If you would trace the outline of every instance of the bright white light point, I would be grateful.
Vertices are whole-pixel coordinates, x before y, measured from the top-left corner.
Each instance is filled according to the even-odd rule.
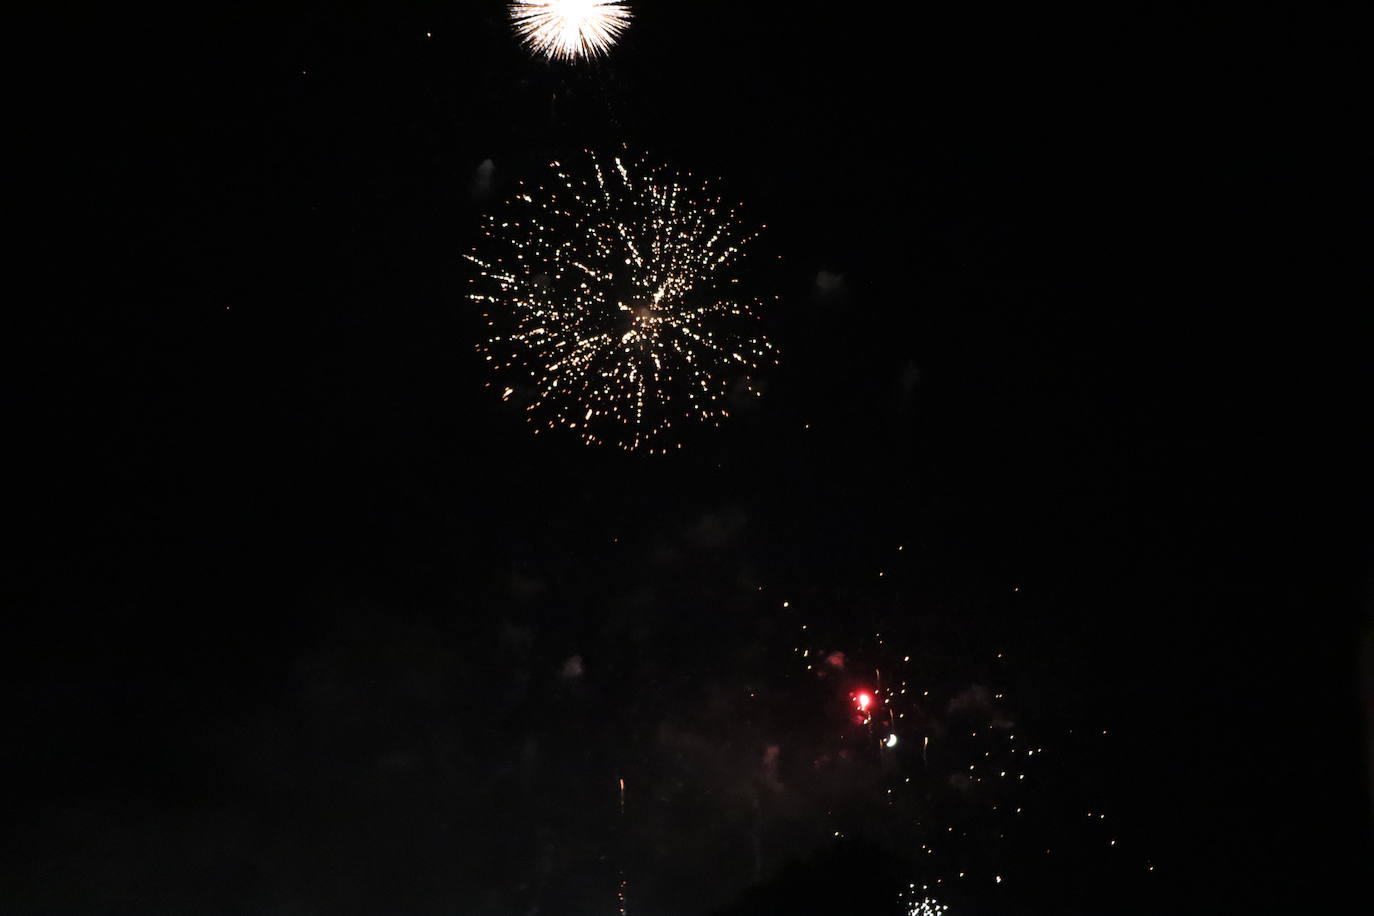
[[[620,34],[628,27],[632,14],[627,4],[618,0],[519,0],[510,4],[510,12],[517,31],[530,49],[551,59],[568,60],[604,55],[616,42]]]
[[[999,876],[996,876],[996,883],[1000,884],[1001,882],[1002,884],[1002,878],[999,874]]]
[[[889,734],[884,743],[886,747],[891,748],[895,747],[899,741],[895,734]]]

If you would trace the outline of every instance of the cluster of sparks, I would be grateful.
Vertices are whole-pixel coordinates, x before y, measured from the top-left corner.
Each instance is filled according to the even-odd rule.
[[[479,290],[469,296],[485,310],[490,339],[479,347],[503,386],[503,400],[521,402],[536,432],[562,427],[573,431],[586,443],[662,453],[682,446],[673,429],[684,421],[720,425],[734,403],[758,395],[752,375],[762,364],[776,362],[775,348],[757,329],[758,299],[741,297],[735,269],[756,233],[744,230],[736,211],[703,183],[619,154],[605,160],[589,152],[585,169],[552,162],[553,180],[540,187],[522,185],[504,213],[488,218],[485,231],[494,252],[468,255],[480,271]]]
[[[906,916],[947,916],[949,908],[933,899],[923,896],[916,900],[915,894],[909,894],[904,901],[906,905]]]
[[[517,32],[530,49],[551,59],[564,60],[595,57],[606,54],[628,26],[632,15],[627,3],[612,0],[521,0],[510,3],[510,13]]]
[[[926,896],[934,892],[967,893],[975,886],[1004,885],[1010,878],[995,862],[1026,861],[1001,847],[1010,842],[1037,856],[1054,856],[1057,846],[1025,822],[1035,812],[1058,819],[1069,813],[1042,793],[1054,774],[1043,769],[1046,749],[1037,742],[1028,742],[1007,707],[1004,693],[966,682],[961,689],[946,678],[920,669],[921,663],[876,632],[860,638],[842,632],[826,636],[802,622],[791,654],[821,691],[820,702],[840,704],[838,716],[824,718],[832,737],[819,740],[816,766],[861,765],[878,774],[875,802],[892,811],[892,835],[904,837],[921,878],[904,898],[911,916],[945,913],[944,907]],[[1116,832],[1100,807],[1085,812],[1089,830],[1077,842],[1121,856]],[[984,662],[996,671],[1006,664],[1003,652]],[[802,611],[786,600],[782,608],[793,616]],[[1109,733],[1099,729],[1085,733],[1099,741]],[[834,837],[847,835],[837,822]],[[1143,870],[1155,871],[1146,858]]]

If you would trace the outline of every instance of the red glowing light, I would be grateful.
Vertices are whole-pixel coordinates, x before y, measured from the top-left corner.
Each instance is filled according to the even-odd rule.
[[[866,711],[872,703],[873,698],[868,692],[860,692],[855,698],[858,706],[861,711]]]

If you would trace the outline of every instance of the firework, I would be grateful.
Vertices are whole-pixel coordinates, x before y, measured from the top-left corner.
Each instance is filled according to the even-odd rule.
[[[604,55],[628,26],[632,15],[627,3],[604,0],[525,0],[510,4],[510,13],[518,33],[529,48],[549,58],[566,60]]]
[[[976,645],[974,657],[962,658],[947,651],[917,650],[924,629],[910,623],[903,608],[892,632],[859,624],[829,605],[838,598],[848,605],[881,602],[895,576],[875,577],[862,579],[884,583],[873,596],[845,588],[835,596],[788,582],[785,615],[796,635],[790,646],[778,645],[792,660],[786,695],[818,712],[805,732],[792,734],[801,767],[794,771],[788,790],[810,798],[828,836],[842,838],[862,830],[903,856],[913,882],[903,900],[911,916],[929,916],[943,912],[933,895],[966,901],[1022,884],[1026,875],[1067,874],[1077,868],[1110,869],[1123,879],[1138,878],[1154,869],[1100,806],[1101,798],[1087,765],[1100,769],[1110,729],[1076,727],[1062,709],[1031,711],[1013,704],[1002,684],[1025,677],[996,647]],[[852,810],[842,813],[834,799],[843,797]],[[808,620],[807,605],[812,603],[822,615]],[[810,590],[810,601],[794,600]]]
[[[908,900],[907,905],[907,916],[945,916],[948,912],[948,907],[930,898],[923,898],[919,900]]]
[[[484,308],[491,333],[480,349],[492,366],[505,399],[521,402],[537,432],[561,427],[574,431],[585,442],[661,453],[682,446],[673,433],[683,421],[719,425],[737,400],[757,396],[752,375],[765,362],[776,362],[775,350],[757,329],[758,300],[741,297],[735,269],[754,233],[744,230],[736,212],[704,184],[621,155],[604,160],[589,152],[585,169],[552,162],[553,178],[543,187],[522,186],[505,213],[488,219],[486,230],[494,253],[468,255],[481,274],[471,298]]]

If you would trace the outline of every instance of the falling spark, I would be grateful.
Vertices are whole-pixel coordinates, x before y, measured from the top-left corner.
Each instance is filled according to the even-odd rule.
[[[628,894],[628,880],[623,865],[620,869],[619,882],[617,892],[618,916],[628,916],[627,898]],[[623,777],[619,777],[619,811],[622,830],[624,829],[625,805],[625,781]]]
[[[529,49],[551,59],[568,60],[604,55],[616,42],[631,20],[632,14],[627,3],[612,0],[524,0],[510,3],[510,13],[517,32]]]
[[[751,377],[763,362],[776,363],[775,348],[755,328],[758,300],[739,297],[735,268],[754,234],[743,231],[735,210],[701,184],[644,162],[589,154],[585,172],[553,162],[553,180],[539,190],[522,188],[503,216],[487,218],[486,234],[499,254],[467,256],[480,270],[480,290],[469,296],[485,310],[490,340],[478,349],[507,382],[505,399],[521,403],[536,431],[566,427],[588,444],[664,453],[683,444],[674,438],[679,420],[720,426],[735,399],[758,394]]]

